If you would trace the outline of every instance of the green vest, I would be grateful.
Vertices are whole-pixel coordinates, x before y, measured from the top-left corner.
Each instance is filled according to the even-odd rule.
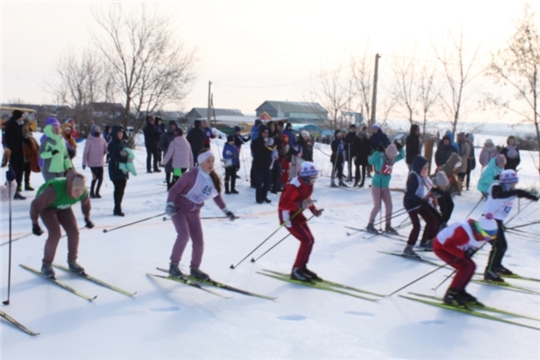
[[[46,208],[55,209],[65,209],[69,208],[74,204],[80,201],[85,198],[87,194],[85,189],[82,195],[78,198],[72,198],[68,195],[66,186],[67,178],[57,178],[48,181],[41,186],[38,190],[37,195],[41,194],[50,184],[55,189],[56,195],[56,200]]]

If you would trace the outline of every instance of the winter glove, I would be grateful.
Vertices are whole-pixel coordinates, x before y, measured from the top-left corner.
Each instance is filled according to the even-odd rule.
[[[398,151],[399,152],[403,147],[403,146],[399,141],[395,140],[394,139],[394,143]]]
[[[60,152],[56,149],[51,152],[51,153],[53,156],[59,153]]]
[[[16,179],[16,175],[15,171],[10,169],[11,170],[6,171],[6,180],[9,182],[11,182],[15,180]]]
[[[92,229],[94,227],[94,223],[90,220],[91,219],[85,218],[85,225],[86,223],[85,227],[89,229]]]
[[[464,256],[467,260],[468,259],[472,258],[475,253],[476,253],[477,249],[475,248],[468,248],[465,252]]]
[[[309,200],[311,199],[307,199],[300,202],[299,207],[303,208],[301,209],[306,209],[310,208],[313,204],[313,201]]]
[[[317,217],[320,217],[322,214],[324,210],[325,209],[315,209],[311,212]]]
[[[384,153],[386,149],[385,148],[383,144],[381,144],[377,149],[377,151],[379,151],[383,153]]]
[[[290,220],[290,216],[289,211],[284,211],[283,210],[282,215],[284,222],[283,224],[288,228],[289,228],[293,225],[292,224]]]
[[[168,216],[171,217],[177,212],[177,208],[176,210],[173,202],[168,202],[166,205],[165,211]]]
[[[235,215],[232,212],[225,208],[224,210],[223,208],[223,211],[227,217],[228,217],[230,221],[234,221],[236,219]]]
[[[82,169],[85,170],[86,169],[86,165],[82,165]]]
[[[40,228],[39,224],[33,224],[32,229],[33,234],[36,234],[34,235],[39,236],[43,234],[43,230]]]
[[[523,197],[533,201],[538,201],[538,197],[524,190],[518,189],[517,191],[517,195],[519,198],[523,198]]]

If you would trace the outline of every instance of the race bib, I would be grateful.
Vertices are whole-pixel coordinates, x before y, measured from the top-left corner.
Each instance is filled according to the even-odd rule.
[[[197,204],[201,204],[206,200],[214,197],[218,195],[217,191],[214,187],[213,181],[209,175],[205,174],[199,169],[195,184],[185,196],[189,200]]]
[[[385,175],[390,175],[392,173],[393,165],[392,165],[385,163],[382,168],[381,171],[382,174]]]

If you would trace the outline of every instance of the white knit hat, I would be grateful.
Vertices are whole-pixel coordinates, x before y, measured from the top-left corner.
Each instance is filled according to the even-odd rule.
[[[299,176],[302,177],[318,176],[318,171],[315,166],[315,164],[311,162],[306,161],[302,163],[300,173],[299,171]]]

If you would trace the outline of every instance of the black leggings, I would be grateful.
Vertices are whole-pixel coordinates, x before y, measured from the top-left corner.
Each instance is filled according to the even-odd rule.
[[[490,253],[486,271],[490,271],[497,272],[499,267],[502,266],[502,260],[506,252],[508,247],[503,228],[503,222],[496,219],[498,227],[497,238],[490,242],[492,249]]]
[[[100,189],[103,181],[103,175],[104,171],[103,167],[90,167],[93,177],[91,183],[91,194],[99,194]],[[96,188],[96,184],[97,182],[97,186]]]
[[[114,188],[114,194],[113,192],[115,206],[114,211],[115,212],[121,212],[121,205],[124,194],[124,191],[127,183],[127,179],[123,179],[125,180],[113,180]]]

